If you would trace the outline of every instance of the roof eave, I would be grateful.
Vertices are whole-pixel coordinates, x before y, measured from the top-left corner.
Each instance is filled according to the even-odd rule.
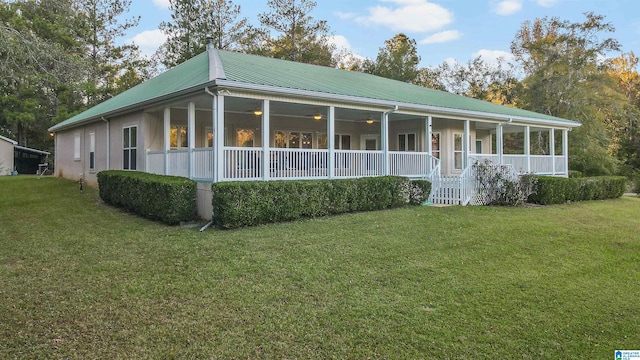
[[[30,152],[38,153],[44,155],[50,155],[50,152],[45,151],[31,148],[26,147],[17,145],[16,144],[15,148],[18,149]]]
[[[0,135],[0,139],[8,142],[15,146],[16,144],[17,146],[18,142],[14,140],[8,138]]]
[[[123,115],[152,106],[156,106],[164,102],[176,100],[178,98],[186,96],[204,89],[206,87],[211,85],[211,81],[207,83],[198,85],[176,92],[136,103],[125,107],[102,113],[81,120],[75,121],[72,123],[60,126],[59,125],[55,125],[49,128],[47,131],[54,132],[68,129],[102,120],[104,118],[108,118]]]
[[[558,121],[547,119],[541,119],[529,117],[516,116],[450,108],[392,101],[337,94],[321,93],[313,91],[297,89],[285,88],[275,86],[254,84],[221,79],[214,80],[216,86],[230,88],[275,94],[288,95],[298,97],[331,101],[362,104],[394,108],[396,105],[407,110],[412,111],[425,112],[425,115],[433,114],[469,117],[476,119],[509,121],[529,124],[554,126],[560,128],[574,128],[582,125],[577,122],[569,120]]]

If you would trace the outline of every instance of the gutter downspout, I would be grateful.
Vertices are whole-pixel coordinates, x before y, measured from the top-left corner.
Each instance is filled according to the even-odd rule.
[[[394,108],[390,110],[384,112],[382,118],[382,140],[383,162],[383,175],[389,175],[389,115],[397,111],[399,107],[398,105],[394,105]]]
[[[110,170],[110,120],[103,117],[100,117],[102,121],[106,122],[106,170]]]

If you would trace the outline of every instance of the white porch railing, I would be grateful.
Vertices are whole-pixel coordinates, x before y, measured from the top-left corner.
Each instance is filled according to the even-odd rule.
[[[335,150],[335,177],[352,178],[372,176],[384,176],[383,161],[383,151],[352,150]]]
[[[543,175],[560,174],[567,174],[567,170],[565,168],[565,157],[562,155],[555,155],[555,172],[554,170],[553,157],[549,155],[530,155],[527,161],[527,155],[521,154],[504,154],[502,164],[505,165],[511,165],[514,169],[520,173],[531,173]],[[495,154],[472,154],[471,158],[480,161],[489,160],[495,164],[500,164],[499,155]],[[530,163],[529,171],[527,171],[527,164],[528,160]]]
[[[291,149],[269,148],[269,179],[301,179],[328,178],[328,151],[324,149]],[[384,175],[383,161],[384,156],[382,151],[346,150],[334,150],[334,178],[352,178]],[[223,152],[224,172],[221,178],[226,181],[239,180],[254,180],[261,179],[263,173],[262,148],[236,147],[224,147]],[[439,160],[427,153],[409,152],[390,152],[389,157],[389,174],[401,176],[425,178],[439,171]],[[147,151],[146,172],[157,174],[165,174],[165,160],[168,156],[168,175],[189,177],[189,148],[169,151]],[[195,179],[213,180],[214,148],[196,148],[191,150],[193,161],[191,176]]]
[[[193,148],[194,158],[193,178],[197,179],[213,179],[213,162],[214,148]]]
[[[262,150],[259,148],[237,147],[225,147],[223,151],[224,171],[223,180],[253,180],[261,178],[261,166]],[[213,173],[211,177],[213,179]]]
[[[400,176],[415,177],[423,177],[427,174],[439,164],[439,159],[429,155],[428,153],[416,152],[389,152],[389,165],[390,173]]]
[[[165,163],[165,151],[147,151],[146,156],[146,172],[148,173],[164,175],[165,169],[164,165]]]
[[[328,177],[328,154],[327,150],[319,149],[299,149],[273,148],[269,150],[270,158],[270,177],[276,179],[305,179],[323,177]]]

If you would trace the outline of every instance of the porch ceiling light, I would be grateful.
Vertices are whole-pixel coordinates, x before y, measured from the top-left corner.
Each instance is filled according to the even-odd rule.
[[[313,118],[316,120],[320,120],[322,119],[322,115],[318,113],[317,113],[313,115]]]
[[[371,124],[375,121],[373,119],[369,118],[365,120],[367,124]]]
[[[256,116],[259,116],[263,114],[263,112],[260,108],[256,108],[253,112]]]

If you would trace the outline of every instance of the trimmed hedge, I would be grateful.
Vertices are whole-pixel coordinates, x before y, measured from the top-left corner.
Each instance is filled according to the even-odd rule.
[[[617,176],[609,176],[572,178],[552,177],[540,176],[534,193],[529,197],[528,202],[546,205],[551,204],[560,204],[572,201],[599,200],[617,198],[623,195],[625,190],[626,178]]]
[[[431,186],[428,181],[412,181],[406,178],[390,176],[370,178],[329,180],[273,181],[225,182],[212,184],[213,219],[218,227],[225,228],[232,228],[318,217],[349,212],[378,210],[403,206],[407,204],[420,204],[426,200],[430,194]]]
[[[159,220],[168,224],[176,224],[182,221],[191,221],[197,218],[196,182],[187,178],[179,177],[158,175],[139,172],[110,170],[97,173],[99,188],[99,193],[102,200],[109,204],[124,208],[134,213],[153,220]]]

